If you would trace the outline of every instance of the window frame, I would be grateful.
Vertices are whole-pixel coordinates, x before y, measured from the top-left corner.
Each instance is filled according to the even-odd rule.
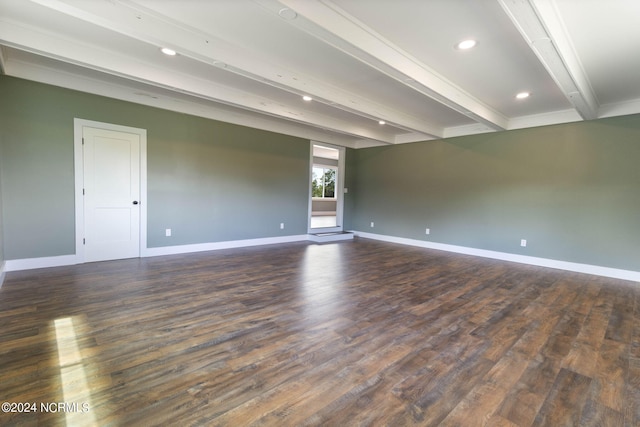
[[[312,183],[313,181],[313,169],[323,169],[322,176],[322,190],[323,196],[321,197],[316,196],[312,196],[312,200],[317,201],[328,200],[337,201],[338,177],[339,170],[338,166],[320,164],[315,162],[312,166]],[[334,186],[334,193],[333,197],[327,197],[324,195],[326,186],[325,184],[324,177],[327,169],[333,170],[335,173],[335,177],[333,182]]]

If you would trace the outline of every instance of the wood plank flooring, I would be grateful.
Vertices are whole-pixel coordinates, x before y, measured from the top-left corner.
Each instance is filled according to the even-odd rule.
[[[299,243],[155,258],[126,260],[8,273],[0,294],[0,402],[36,403],[37,411],[0,413],[0,425],[199,426],[610,426],[640,426],[640,284],[366,240],[358,240],[322,245]],[[72,406],[46,413],[40,405],[61,402]]]

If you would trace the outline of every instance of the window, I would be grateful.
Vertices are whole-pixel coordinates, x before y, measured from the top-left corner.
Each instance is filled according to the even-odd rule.
[[[314,166],[312,173],[312,197],[317,198],[335,198],[336,176],[337,170],[334,168],[323,166]]]

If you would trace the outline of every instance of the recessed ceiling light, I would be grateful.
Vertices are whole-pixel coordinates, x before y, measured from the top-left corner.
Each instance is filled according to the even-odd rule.
[[[457,44],[456,45],[456,49],[461,50],[467,50],[472,48],[476,46],[477,45],[477,41],[472,39],[468,39],[462,41]]]
[[[161,52],[165,54],[166,55],[170,56],[174,56],[176,55],[176,51],[169,48],[163,47],[165,48],[161,48]]]
[[[303,98],[304,101],[312,101],[313,98],[307,95],[304,95]]]
[[[380,125],[384,125],[387,123],[383,120],[379,120],[378,122]]]
[[[525,99],[529,97],[531,95],[530,92],[521,92],[516,95],[516,99]]]
[[[288,20],[292,20],[296,18],[297,18],[297,14],[294,10],[287,8],[282,8],[278,13],[281,18]]]

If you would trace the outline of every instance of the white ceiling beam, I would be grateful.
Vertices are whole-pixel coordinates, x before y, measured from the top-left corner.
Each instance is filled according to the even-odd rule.
[[[289,8],[301,16],[287,22],[325,42],[405,85],[453,110],[495,130],[505,130],[509,124],[507,118],[454,84],[436,72],[371,29],[329,0],[317,1],[273,0],[253,0],[272,10]]]
[[[135,59],[107,49],[89,45],[48,32],[0,18],[0,42],[8,46],[87,68],[185,94],[195,97],[217,102],[317,127],[360,138],[371,139],[389,144],[395,143],[389,135],[355,125],[349,121],[326,116],[307,110],[302,110],[297,106],[286,105],[258,95],[167,69]]]
[[[574,50],[570,39],[553,0],[498,0],[504,10],[529,45],[555,82],[583,119],[590,120],[598,117],[598,104],[593,90],[578,58]]]
[[[210,103],[205,100],[193,98],[184,95],[179,97],[174,93],[168,93],[155,87],[144,86],[128,80],[124,82],[114,83],[107,82],[103,79],[89,76],[84,71],[76,73],[68,70],[63,70],[56,66],[50,66],[43,64],[41,60],[32,62],[27,59],[19,59],[8,57],[6,70],[8,75],[13,75],[33,81],[139,104],[249,127],[347,147],[355,148],[357,139],[353,137],[330,131],[324,131],[316,127],[285,120],[275,120],[271,117],[218,103]]]
[[[334,87],[310,76],[286,69],[279,65],[272,64],[270,58],[257,52],[250,51],[240,48],[210,34],[185,25],[131,1],[123,0],[116,2],[100,2],[81,0],[30,0],[33,2],[65,14],[152,45],[170,47],[182,55],[209,65],[224,64],[225,70],[298,95],[310,94],[318,102],[376,121],[383,118],[390,125],[412,132],[417,132],[440,137],[443,132],[443,128],[425,120],[372,101],[363,96]]]

